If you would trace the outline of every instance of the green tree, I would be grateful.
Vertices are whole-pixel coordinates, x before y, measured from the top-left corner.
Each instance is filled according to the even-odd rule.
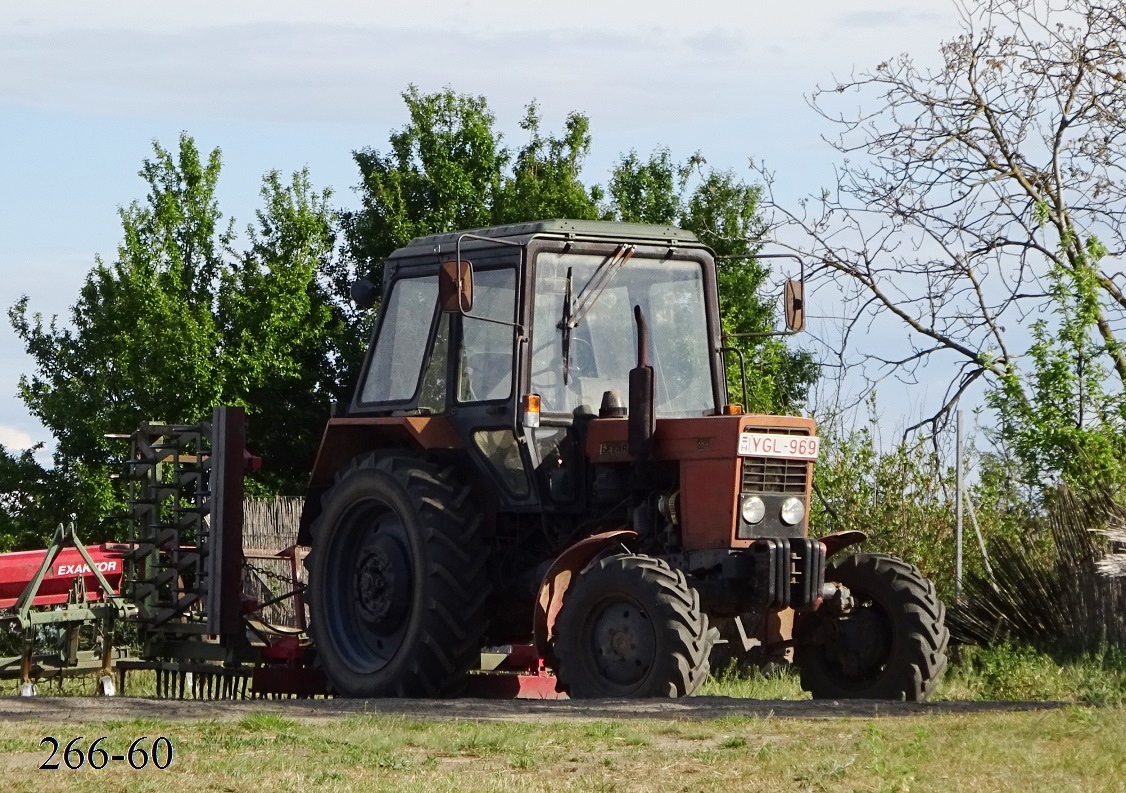
[[[355,263],[356,273],[380,284],[384,258],[416,236],[552,217],[598,219],[603,192],[598,186],[585,187],[580,175],[591,145],[588,118],[580,113],[569,113],[561,136],[543,132],[537,103],[529,104],[520,125],[529,139],[515,154],[505,146],[485,97],[458,94],[451,89],[425,95],[412,85],[402,96],[409,112],[409,124],[390,135],[390,152],[385,154],[369,147],[353,153],[360,173],[361,208],[340,213],[349,258]]]
[[[71,311],[69,328],[30,312],[26,296],[10,312],[11,322],[35,362],[35,372],[21,379],[21,396],[31,411],[56,436],[58,469],[94,471],[126,452],[119,442],[106,440],[106,433],[129,432],[145,419],[189,424],[209,417],[214,404],[244,405],[250,414],[249,447],[265,459],[263,479],[267,489],[295,491],[301,489],[330,400],[340,395],[341,341],[349,317],[333,291],[333,216],[328,206],[329,194],[314,192],[304,171],[285,184],[276,172],[265,176],[257,227],[249,229],[250,250],[235,254],[233,223],[224,224],[215,194],[222,163],[218,148],[203,158],[191,137],[183,133],[175,154],[154,143],[154,157],[145,161],[140,173],[149,191],[146,199],[121,210],[123,241],[113,264],[97,259]]]
[[[33,414],[54,434],[61,458],[95,465],[123,451],[104,437],[108,433],[128,432],[145,419],[184,421],[197,419],[223,396],[223,374],[218,354],[221,327],[215,316],[214,288],[234,233],[229,225],[223,228],[215,194],[221,163],[218,149],[204,161],[190,136],[182,135],[176,155],[154,143],[154,158],[146,159],[140,174],[149,189],[147,199],[119,210],[124,235],[113,263],[97,258],[71,310],[71,327],[60,327],[54,317],[46,325],[39,314],[29,314],[26,296],[10,311],[11,322],[35,363],[35,373],[21,378],[20,395]]]
[[[216,295],[217,312],[221,322],[221,364],[224,371],[223,402],[247,406],[250,418],[250,445],[266,461],[261,478],[268,492],[301,493],[332,401],[345,398],[360,358],[359,341],[366,325],[339,300],[334,214],[330,206],[331,191],[315,192],[306,170],[295,173],[287,185],[276,170],[266,174],[260,193],[263,207],[256,212],[257,223],[247,228],[249,248],[223,272]]]
[[[113,533],[104,528],[101,521],[112,501],[109,497],[107,482],[79,465],[44,467],[35,458],[35,449],[15,453],[0,446],[0,551],[35,549],[44,547],[58,524],[74,522],[84,530],[83,541],[100,541]]]
[[[1054,323],[1041,318],[1031,325],[1033,342],[1025,359],[1012,362],[1000,376],[997,387],[987,393],[987,402],[996,412],[999,422],[991,436],[1014,459],[1020,480],[1041,493],[1051,494],[1060,479],[1082,494],[1109,484],[1126,485],[1126,401],[1120,388],[1108,385],[1113,379],[1105,343],[1097,335],[1098,305],[1094,290],[1082,280],[1055,269],[1049,275],[1055,311]]]
[[[389,253],[417,236],[438,232],[488,226],[494,216],[493,208],[510,155],[503,147],[485,98],[457,94],[450,89],[425,96],[413,85],[402,94],[411,118],[406,127],[390,135],[390,153],[384,154],[369,147],[353,153],[360,172],[360,209],[341,213],[348,252],[359,272],[381,283],[383,261]]]
[[[667,148],[657,148],[646,161],[641,160],[634,150],[622,156],[612,172],[608,188],[610,208],[615,218],[627,222],[640,222],[662,224],[675,224],[683,213],[682,199],[689,171],[675,165]]]
[[[492,211],[494,223],[512,223],[545,218],[597,219],[602,215],[599,206],[604,192],[599,186],[586,187],[581,180],[582,167],[591,145],[588,117],[578,113],[568,114],[561,137],[541,134],[541,119],[535,102],[529,104],[520,125],[530,139],[516,155],[511,175],[504,175]]]

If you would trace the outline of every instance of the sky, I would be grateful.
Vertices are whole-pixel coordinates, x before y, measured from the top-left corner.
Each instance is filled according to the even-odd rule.
[[[748,159],[762,161],[775,177],[776,197],[794,202],[832,183],[836,154],[821,136],[829,131],[805,100],[814,89],[907,51],[922,63],[936,60],[939,44],[958,32],[957,8],[944,0],[806,0],[793,6],[729,0],[629,3],[618,0],[578,0],[556,5],[531,0],[372,2],[357,0],[201,2],[8,0],[0,5],[0,305],[5,312],[25,294],[32,310],[65,323],[95,256],[112,262],[122,233],[117,210],[146,195],[138,171],[156,141],[171,149],[184,130],[205,150],[223,151],[219,204],[241,233],[252,222],[262,175],[274,168],[287,174],[307,166],[316,188],[332,188],[338,207],[354,207],[358,175],[351,152],[369,146],[386,151],[388,134],[408,121],[400,94],[412,83],[425,93],[445,89],[486,97],[508,142],[520,144],[523,108],[538,100],[545,130],[559,131],[568,112],[581,111],[590,117],[593,147],[583,179],[603,184],[621,154],[667,146],[678,161],[700,152],[710,165],[750,177]],[[33,366],[4,316],[0,320],[0,444],[12,451],[51,442],[50,436],[17,397],[18,382]]]

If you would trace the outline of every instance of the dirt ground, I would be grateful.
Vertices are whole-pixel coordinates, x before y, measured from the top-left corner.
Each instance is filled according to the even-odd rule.
[[[1061,707],[1063,703],[1039,702],[943,702],[923,704],[864,700],[824,701],[753,700],[722,697],[698,697],[676,700],[495,700],[471,699],[424,700],[404,699],[298,699],[218,701],[214,700],[175,700],[128,697],[9,697],[0,698],[0,720],[68,721],[87,722],[149,718],[195,720],[240,719],[251,714],[269,712],[295,719],[327,719],[365,714],[393,714],[431,720],[544,720],[574,719],[593,720],[646,718],[680,720],[703,720],[734,716],[785,718],[896,717],[935,714],[1038,710]]]

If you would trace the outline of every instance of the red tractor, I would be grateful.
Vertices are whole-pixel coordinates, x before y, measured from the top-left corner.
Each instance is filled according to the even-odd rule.
[[[556,220],[418,238],[388,258],[374,335],[351,404],[339,406],[327,425],[312,475],[299,541],[311,545],[307,594],[318,661],[334,691],[345,696],[438,696],[457,692],[478,663],[482,647],[533,644],[571,697],[689,696],[705,681],[718,627],[736,625],[745,645],[793,651],[805,687],[816,696],[925,700],[944,668],[948,635],[933,585],[912,566],[887,556],[833,554],[864,537],[858,531],[812,539],[808,532],[812,469],[820,449],[813,420],[792,416],[748,415],[728,401],[713,255],[693,234],[668,226]],[[378,290],[362,281],[353,296],[371,305]]]

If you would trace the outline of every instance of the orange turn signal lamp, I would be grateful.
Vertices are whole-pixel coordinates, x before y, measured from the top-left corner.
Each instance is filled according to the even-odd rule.
[[[735,403],[724,405],[723,411],[723,415],[733,416],[742,415],[743,411],[741,404]]]
[[[523,397],[522,403],[523,405],[523,426],[526,428],[538,428],[540,424],[541,398],[539,394],[528,394]]]

